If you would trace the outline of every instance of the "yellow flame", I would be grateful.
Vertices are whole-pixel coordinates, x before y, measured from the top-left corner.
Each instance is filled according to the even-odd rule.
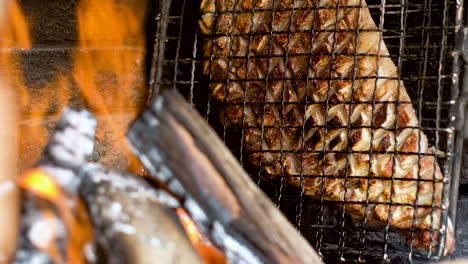
[[[36,195],[41,198],[54,201],[61,197],[59,188],[56,182],[50,177],[49,177],[47,173],[40,169],[32,169],[28,171],[19,179],[18,184],[21,187],[28,190]]]
[[[93,236],[93,227],[87,213],[86,207],[80,199],[70,194],[66,194],[61,190],[59,185],[43,170],[39,168],[28,170],[18,181],[18,185],[37,196],[38,197],[52,202],[59,213],[57,217],[50,208],[42,208],[42,217],[45,219],[59,218],[64,222],[68,235],[66,243],[67,255],[67,263],[79,264],[83,264],[87,263],[83,254],[83,250],[85,245],[90,242]],[[61,258],[56,245],[53,241],[51,245],[35,245],[46,252],[58,263],[65,263],[57,260]],[[66,201],[73,200],[72,204]]]

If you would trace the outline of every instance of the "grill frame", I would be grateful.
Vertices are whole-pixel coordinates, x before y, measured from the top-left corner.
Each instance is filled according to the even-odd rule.
[[[291,208],[284,208],[284,201],[289,197],[282,197],[290,192],[281,177],[279,186],[270,186],[271,182],[262,180],[261,172],[252,173],[253,169],[244,161],[246,152],[243,148],[243,131],[240,138],[232,135],[238,128],[242,131],[248,127],[242,126],[237,128],[223,126],[213,113],[218,111],[218,107],[209,94],[209,83],[200,71],[203,60],[215,58],[205,58],[201,56],[203,45],[203,37],[199,32],[197,23],[200,16],[198,9],[200,1],[178,0],[161,0],[159,7],[159,13],[157,17],[156,32],[153,60],[150,79],[151,97],[156,97],[160,90],[171,88],[180,90],[187,98],[210,122],[250,173],[257,182],[275,201],[280,209],[287,210]],[[422,95],[417,97],[419,120],[421,124],[418,128],[429,133],[434,133],[436,138],[435,146],[438,150],[445,149],[445,159],[441,167],[443,171],[444,194],[451,193],[450,196],[444,195],[441,207],[443,223],[449,217],[455,221],[460,171],[463,136],[462,129],[465,117],[464,109],[467,86],[460,86],[460,77],[462,73],[462,58],[461,54],[463,39],[457,36],[463,31],[464,15],[462,7],[465,3],[461,0],[456,2],[445,0],[443,4],[442,17],[442,34],[439,47],[429,44],[432,29],[430,25],[421,29],[427,31],[426,42],[420,44],[425,53],[423,63],[428,65],[430,49],[435,49],[440,52],[437,59],[439,67],[437,79],[437,99],[425,103],[423,96],[425,82],[430,82],[434,76],[403,76],[399,74],[397,79],[402,80],[406,83],[416,80],[418,84],[418,92]],[[356,249],[346,249],[345,233],[360,230],[360,235],[368,231],[372,233],[372,228],[362,227],[356,228],[345,226],[345,211],[341,210],[342,218],[338,249],[330,249],[332,257],[328,257],[327,252],[322,252],[322,236],[328,226],[324,224],[324,204],[331,202],[321,198],[319,211],[321,215],[319,221],[323,227],[317,224],[317,243],[313,244],[327,259],[337,259],[343,261],[365,261],[369,250],[364,250],[364,239],[360,248]],[[385,29],[385,15],[392,15],[394,11],[385,11],[399,8],[401,32],[395,31],[400,34],[398,50],[398,55],[394,55],[390,46],[390,57],[398,61],[397,66],[401,73],[403,60],[411,61],[419,58],[406,51],[405,39],[410,37],[405,32],[409,10],[417,5],[409,4],[407,0],[400,0],[406,4],[367,5],[372,9],[378,9],[381,14],[380,21],[375,21],[379,26],[378,32],[382,32],[384,41],[392,42],[392,30]],[[386,225],[384,233],[384,250],[381,260],[400,261],[405,262],[405,258],[417,260],[436,260],[441,257],[444,250],[445,231],[441,237],[437,252],[430,252],[425,256],[416,254],[411,247],[408,252],[403,251],[401,255],[387,256],[389,234],[396,229]],[[423,106],[429,108],[435,103],[437,122],[433,125],[423,125],[422,111]],[[308,199],[300,192],[299,197],[300,201],[295,209],[299,211],[295,216],[296,225],[301,228],[302,215],[304,203]],[[454,9],[453,4],[456,9],[452,27],[447,26],[450,10]],[[432,0],[424,0],[430,4],[424,10],[424,20],[428,11],[430,21],[432,3]],[[397,101],[396,104],[415,104],[414,96],[410,95],[412,101],[408,102]],[[440,138],[442,133],[447,133],[446,139],[441,146]],[[449,52],[452,58],[451,64],[444,61]],[[420,157],[427,154],[421,153],[401,153],[395,150],[399,154],[414,154]],[[448,87],[450,91],[449,100],[445,103],[446,94]],[[446,66],[451,68],[450,73],[444,72]],[[360,178],[376,179],[376,177],[369,176]],[[332,51],[331,56],[341,55]],[[442,114],[447,120],[442,122]],[[357,258],[354,254],[356,250],[358,250]],[[447,40],[452,45],[450,50]],[[346,174],[345,179],[352,177]],[[339,225],[331,225],[332,229]],[[333,104],[328,101],[323,104]],[[391,177],[392,181],[399,179]],[[392,201],[391,205],[398,205]],[[340,102],[345,104],[353,102]],[[240,104],[246,105],[245,101]],[[369,261],[373,262],[372,256]]]

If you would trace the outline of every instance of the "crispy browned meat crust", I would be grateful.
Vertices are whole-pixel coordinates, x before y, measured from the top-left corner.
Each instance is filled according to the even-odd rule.
[[[201,5],[202,17],[199,24],[202,31],[207,37],[204,44],[204,65],[204,73],[210,76],[212,96],[224,104],[224,121],[229,124],[253,127],[245,131],[245,143],[252,164],[262,168],[271,176],[288,175],[288,182],[301,187],[306,195],[337,201],[347,201],[346,210],[356,220],[363,220],[367,216],[368,223],[383,226],[389,223],[391,227],[428,229],[441,227],[441,210],[429,207],[441,207],[442,183],[431,182],[443,178],[442,174],[424,133],[419,129],[416,114],[403,83],[397,80],[397,69],[363,0],[340,0],[328,0],[204,0]],[[417,248],[428,249],[430,245],[436,246],[439,234],[426,231],[419,231],[414,234],[412,245]],[[448,232],[447,245],[450,252],[454,247],[453,232]],[[417,178],[430,181],[416,182]],[[264,11],[273,8],[278,11]]]

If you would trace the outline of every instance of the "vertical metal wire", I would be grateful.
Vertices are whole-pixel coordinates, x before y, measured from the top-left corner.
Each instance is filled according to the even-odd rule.
[[[404,52],[403,48],[405,47],[406,31],[407,12],[405,12],[405,8],[407,0],[401,0],[400,19],[400,42],[398,58],[397,63],[398,73],[397,95],[396,99],[397,103],[395,105],[396,119],[394,132],[395,134],[395,143],[393,151],[397,153],[398,151],[397,147],[399,143],[398,141],[399,119],[400,98],[401,78],[402,60],[402,56]],[[397,162],[397,154],[393,154],[393,159],[391,181],[391,188],[390,203],[388,208],[387,223],[385,227],[384,236],[384,250],[383,259],[386,260],[388,259],[388,239],[389,229],[391,224],[392,214],[393,201],[395,193],[394,191],[395,177],[395,165]]]
[[[441,113],[442,109],[441,108],[443,97],[443,91],[442,93],[443,86],[442,82],[443,70],[445,63],[447,44],[447,34],[446,30],[449,7],[448,0],[444,0],[444,4],[442,24],[442,36],[437,78],[437,83],[438,87],[437,94],[436,127],[436,136],[435,151],[436,155],[440,147],[440,135]],[[446,230],[446,226],[444,222],[446,220],[449,200],[445,192],[449,191],[450,183],[451,166],[449,165],[453,154],[448,153],[447,164],[444,164],[444,171],[443,178],[444,176],[441,208],[441,217],[440,226],[441,234],[440,241],[437,254],[438,256],[442,255],[445,247]],[[448,132],[447,147],[453,148],[453,130]],[[430,250],[427,257],[431,257],[432,251],[434,232],[431,230],[431,237]],[[434,228],[434,220],[432,218],[431,227]],[[435,193],[434,191],[432,207],[434,208],[434,199]]]
[[[351,85],[351,95],[349,99],[348,105],[349,107],[347,131],[347,138],[350,139],[351,125],[352,121],[351,118],[353,111],[354,105],[351,103],[354,102],[354,87],[356,79],[358,72],[358,60],[359,56],[358,54],[360,46],[360,33],[359,29],[361,16],[361,12],[363,4],[363,0],[360,0],[358,11],[358,15],[356,18],[355,38],[353,60],[353,69]],[[344,251],[342,250],[345,246],[345,218],[347,201],[346,197],[347,193],[347,185],[349,173],[349,155],[353,155],[352,150],[349,145],[349,141],[348,139],[346,150],[345,176],[344,187],[343,201],[341,219],[342,217],[341,228],[342,229],[340,232],[338,245],[340,250],[338,252],[340,261],[347,261],[344,257]]]
[[[267,96],[269,92],[268,86],[270,77],[270,69],[273,52],[273,23],[275,15],[275,11],[271,11],[270,29],[270,33],[268,43],[268,54],[266,70],[266,74],[264,84],[264,91],[265,89],[263,100],[264,103],[262,107],[261,124],[261,130],[260,159],[258,173],[258,181],[257,183],[260,187],[261,179],[261,175],[264,156],[264,152],[263,145],[264,141],[265,123],[266,107],[268,104],[267,100]]]
[[[179,55],[182,37],[184,15],[185,11],[186,0],[182,0],[182,10],[180,15],[179,30],[177,43],[176,52],[174,60],[175,61],[174,66],[173,85],[173,89],[175,89],[177,84],[177,79],[179,60]]]
[[[463,63],[461,51],[464,44],[462,38],[457,38],[455,45],[455,50],[453,53],[452,76],[452,82],[451,93],[452,99],[455,99],[455,103],[451,106],[450,113],[451,126],[456,128],[458,133],[455,145],[453,164],[452,169],[452,180],[450,189],[452,194],[449,202],[451,206],[449,216],[455,226],[456,220],[456,209],[458,194],[458,189],[461,170],[461,161],[462,155],[455,153],[462,153],[464,137],[463,133],[466,115],[466,108],[465,108],[468,92],[468,65],[464,64],[465,72],[463,77],[462,74],[462,67]],[[456,9],[455,34],[456,36],[462,33],[465,17],[464,0],[458,0],[455,7]]]
[[[418,82],[418,88],[419,90],[417,98],[418,112],[418,119],[420,123],[418,130],[418,149],[417,186],[415,201],[413,205],[414,209],[412,223],[411,227],[412,229],[416,228],[415,224],[415,220],[417,216],[417,209],[419,197],[420,185],[419,187],[421,177],[420,176],[420,171],[422,167],[421,162],[422,155],[421,154],[421,137],[423,136],[422,131],[423,127],[422,120],[423,95],[425,86],[425,78],[421,78],[426,76],[428,60],[429,40],[430,32],[426,33],[426,29],[431,23],[431,10],[432,0],[429,0],[429,8],[428,5],[428,0],[424,0],[424,6],[422,28],[421,47],[424,60],[419,63]],[[410,238],[408,258],[411,262],[413,258],[414,242],[414,235],[415,231],[411,229]],[[426,16],[428,21],[426,25]],[[434,162],[437,160],[434,156]]]
[[[379,79],[378,74],[380,70],[381,48],[382,50],[383,34],[384,28],[386,0],[382,0],[380,7],[380,17],[378,29],[379,35],[379,40],[377,53],[376,64],[376,75],[374,84],[374,88],[372,96],[372,100],[371,123],[371,134],[369,152],[369,163],[368,176],[372,175],[372,169],[373,149],[374,134],[375,120],[375,111],[377,88],[378,83]],[[369,215],[369,208],[370,200],[369,202],[370,193],[369,195],[370,183],[370,177],[367,177],[367,183],[365,208],[365,216],[363,222],[361,226],[363,227],[362,232],[360,236],[361,242],[358,259],[361,263],[364,260],[362,259],[364,252],[366,237],[366,230],[365,228],[367,224]]]
[[[301,222],[302,218],[304,189],[303,187],[304,181],[304,164],[305,144],[305,135],[306,113],[309,102],[307,94],[305,96],[305,100],[303,108],[304,113],[302,119],[303,121],[301,129],[302,129],[301,134],[302,139],[301,146],[301,151],[300,156],[301,154],[300,175],[300,193],[299,202],[297,210],[296,225],[298,230],[301,230]],[[311,72],[311,66],[313,63],[314,54],[313,49],[313,44],[315,40],[316,33],[316,29],[315,27],[318,14],[318,9],[313,9],[314,15],[310,31],[310,43],[311,43],[308,56],[309,56],[308,60],[308,64],[306,72],[306,79],[305,88],[309,87],[310,80],[309,75],[310,70]],[[312,177],[309,174],[308,177]]]
[[[338,21],[339,14],[340,10],[341,0],[337,0],[335,20],[334,31],[330,34],[333,34],[333,40],[332,49],[330,57],[329,75],[330,79],[328,81],[328,87],[325,104],[326,105],[325,110],[325,123],[327,122],[328,118],[330,93],[332,85],[332,69],[335,58],[337,43],[337,31],[339,22]],[[323,212],[324,204],[324,193],[325,181],[328,176],[325,169],[326,165],[326,160],[327,154],[326,149],[326,145],[328,126],[325,126],[324,131],[325,131],[324,136],[324,143],[322,149],[323,160],[322,158],[323,165],[322,163],[321,191],[320,218],[319,225],[322,225],[324,220]],[[318,243],[317,250],[319,254],[322,246],[323,233],[322,235],[323,229],[318,239]]]
[[[160,4],[159,11],[159,15],[155,19],[157,20],[156,33],[154,37],[154,41],[152,59],[150,72],[150,76],[148,86],[149,86],[148,103],[159,93],[159,88],[162,76],[162,66],[164,59],[164,51],[165,43],[167,40],[167,32],[169,15],[171,3],[171,0],[163,0]]]
[[[227,36],[229,39],[228,44],[229,42],[229,48],[227,61],[226,76],[225,90],[224,105],[228,105],[229,92],[230,76],[229,72],[232,64],[232,59],[231,59],[233,48],[232,49],[233,43],[233,36],[232,29],[231,31]],[[227,117],[225,113],[223,116],[223,133],[222,138],[225,143],[226,141],[227,126],[225,125],[227,122]],[[242,109],[243,113],[243,119],[242,124],[244,124],[245,98],[246,91],[245,91],[244,92],[244,104]],[[232,10],[231,16],[232,14],[232,22],[234,25],[234,22],[238,18],[234,16],[237,14],[233,11]],[[236,0],[236,1],[233,5],[233,9],[238,5],[240,0]],[[242,164],[242,148],[243,144],[241,141],[241,150],[240,148],[241,155],[240,153],[241,157],[240,159]],[[242,137],[244,132],[244,131],[242,127]],[[250,48],[249,50],[246,52],[250,52]],[[244,85],[245,90],[247,89]],[[250,46],[250,41],[249,44]]]
[[[194,88],[195,78],[195,70],[196,66],[197,50],[198,38],[198,34],[196,31],[195,33],[192,51],[191,66],[190,86],[190,90],[189,97],[188,99],[190,104],[193,105]]]
[[[210,66],[208,78],[209,80],[209,84],[211,87],[213,78],[212,73],[212,69],[211,69],[214,62],[215,41],[215,37],[211,35],[212,36],[206,36],[211,42],[211,49],[209,61],[209,68]],[[211,97],[212,99],[210,87],[208,90],[207,97],[207,103],[205,111],[205,120],[210,121],[209,116],[210,118],[211,106]],[[219,14],[218,9],[215,9],[213,15],[214,16],[213,23],[216,24],[219,17]],[[225,138],[222,139],[225,140]]]
[[[284,169],[283,158],[283,140],[282,140],[284,133],[285,126],[284,122],[285,112],[285,95],[288,81],[283,81],[283,88],[281,102],[281,119],[280,138],[281,136],[280,152],[281,174],[280,187],[278,199],[278,207],[280,210],[282,196],[284,187],[284,178],[287,177]],[[289,19],[287,45],[285,55],[285,65],[284,80],[288,79],[287,75],[288,69],[291,35],[294,14],[295,12],[295,6],[293,2],[291,12]]]
[[[241,140],[240,145],[241,143],[240,150],[240,158],[239,158],[241,166],[243,165],[243,153],[245,134],[245,127],[244,129],[245,123],[245,112],[246,102],[247,88],[248,90],[247,84],[249,77],[248,78],[249,72],[249,68],[250,64],[252,44],[253,34],[250,34],[249,37],[247,52],[247,56],[246,67],[247,70],[245,79],[243,83],[244,94],[243,95],[242,116]],[[255,9],[252,9],[251,12],[252,13],[250,19],[250,32],[252,32],[252,28],[254,23],[255,11]],[[235,6],[232,7],[235,8]]]

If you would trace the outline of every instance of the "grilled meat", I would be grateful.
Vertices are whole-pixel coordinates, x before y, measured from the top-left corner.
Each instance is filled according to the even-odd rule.
[[[204,73],[210,77],[212,96],[224,106],[223,117],[224,124],[248,127],[244,132],[244,144],[249,154],[250,162],[272,176],[287,175],[288,182],[301,188],[306,195],[333,201],[346,201],[346,210],[356,222],[366,219],[369,224],[399,228],[437,229],[442,227],[440,210],[442,198],[442,173],[426,137],[420,129],[416,114],[403,83],[398,80],[398,71],[372,18],[364,0],[204,0],[201,5],[202,17],[199,24],[204,36]],[[413,247],[427,250],[437,245],[438,232],[416,231],[411,237]],[[451,252],[454,248],[453,231],[450,222],[447,232],[447,249]]]

